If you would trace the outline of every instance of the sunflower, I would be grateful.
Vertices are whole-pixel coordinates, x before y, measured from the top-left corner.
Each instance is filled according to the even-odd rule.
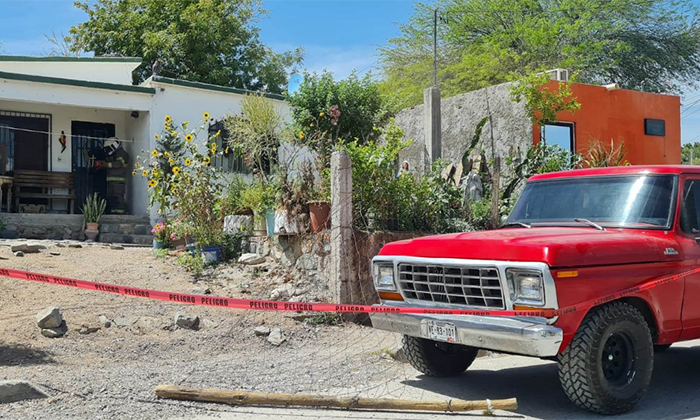
[[[151,179],[149,182],[149,188],[153,188],[157,183],[154,179]]]
[[[137,169],[141,167],[140,163],[138,161],[135,165],[136,170]]]
[[[154,136],[156,140],[159,140],[160,138],[159,134],[155,134],[155,136]]]
[[[148,176],[148,171],[144,169],[142,172],[142,174],[144,177]]]
[[[172,121],[172,119],[170,115],[166,115],[165,118],[165,122],[167,123],[171,123]]]
[[[208,156],[203,159],[203,162],[205,165],[209,165],[211,161],[211,160]]]
[[[175,160],[172,158],[170,158],[168,162],[169,162],[170,165],[174,165],[175,164]]]
[[[163,154],[165,157],[169,157],[170,155],[171,154],[167,151],[164,151]]]
[[[216,134],[214,135],[217,137],[221,135],[221,130],[218,130]]]
[[[325,113],[321,112],[319,115],[319,117],[324,117]]]
[[[180,173],[181,169],[180,167],[176,166],[172,168],[172,172],[176,175],[178,175]]]
[[[155,168],[152,169],[152,174],[155,176],[159,175],[158,174],[158,170]]]
[[[137,174],[136,170],[133,170],[132,172],[132,176],[136,176]]]
[[[212,143],[211,148],[211,153],[216,153],[217,147],[216,143]]]
[[[192,141],[193,139],[193,135],[191,134],[187,134],[185,137],[185,139],[188,143]]]
[[[203,115],[203,117],[206,121],[207,120],[210,118],[210,114],[207,112],[206,111]]]
[[[184,161],[185,166],[190,166],[191,164],[191,160],[190,158],[186,158]]]
[[[301,139],[303,139],[305,136],[303,131],[301,132],[299,132],[298,137]]]
[[[151,156],[156,157],[158,157],[159,154],[157,150],[155,149],[153,149],[151,153]]]

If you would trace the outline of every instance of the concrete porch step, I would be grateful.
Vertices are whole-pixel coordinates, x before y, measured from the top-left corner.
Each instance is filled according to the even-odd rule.
[[[150,224],[146,223],[145,224],[141,223],[137,224],[127,223],[100,223],[100,232],[109,234],[113,233],[117,234],[134,235],[150,235],[151,228]]]

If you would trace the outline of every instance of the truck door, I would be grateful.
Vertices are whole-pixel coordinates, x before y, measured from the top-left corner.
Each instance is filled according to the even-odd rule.
[[[683,270],[689,270],[700,266],[700,176],[699,177],[685,178],[681,187],[681,200],[680,218],[676,236],[684,256]],[[700,337],[700,293],[700,273],[685,278],[685,289],[683,299],[682,314],[681,318],[682,326],[681,340],[692,339]]]

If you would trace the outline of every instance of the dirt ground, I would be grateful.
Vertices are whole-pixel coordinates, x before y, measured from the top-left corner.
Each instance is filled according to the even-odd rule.
[[[0,380],[28,380],[46,391],[51,398],[0,405],[0,418],[22,419],[105,418],[155,419],[176,416],[188,417],[226,410],[225,406],[156,399],[154,389],[158,384],[173,384],[186,386],[285,392],[320,392],[332,395],[353,395],[360,390],[364,395],[387,396],[389,380],[407,375],[410,368],[389,358],[389,350],[398,346],[398,336],[351,323],[336,325],[293,319],[294,314],[254,312],[174,304],[5,278],[0,278]],[[0,247],[1,266],[88,280],[184,293],[204,293],[208,288],[212,295],[235,297],[266,298],[282,277],[261,276],[235,265],[223,265],[197,280],[170,258],[156,258],[150,248],[128,248],[116,251],[98,244],[81,248],[56,247],[53,241],[50,247],[38,253],[15,258],[8,247]],[[68,333],[59,339],[43,337],[35,321],[36,313],[49,306],[59,306],[68,326]],[[134,324],[124,327],[112,326],[87,335],[78,332],[82,325],[99,325],[100,314],[110,319],[126,318]],[[276,347],[254,333],[254,329],[262,325],[281,328],[287,341]],[[199,316],[201,328],[195,331],[175,327],[174,318],[179,313]]]

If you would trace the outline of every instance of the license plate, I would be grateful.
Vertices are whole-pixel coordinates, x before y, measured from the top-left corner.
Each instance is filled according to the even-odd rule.
[[[456,328],[454,324],[449,322],[439,321],[427,321],[428,331],[428,338],[432,340],[448,342],[452,343],[456,342]]]

